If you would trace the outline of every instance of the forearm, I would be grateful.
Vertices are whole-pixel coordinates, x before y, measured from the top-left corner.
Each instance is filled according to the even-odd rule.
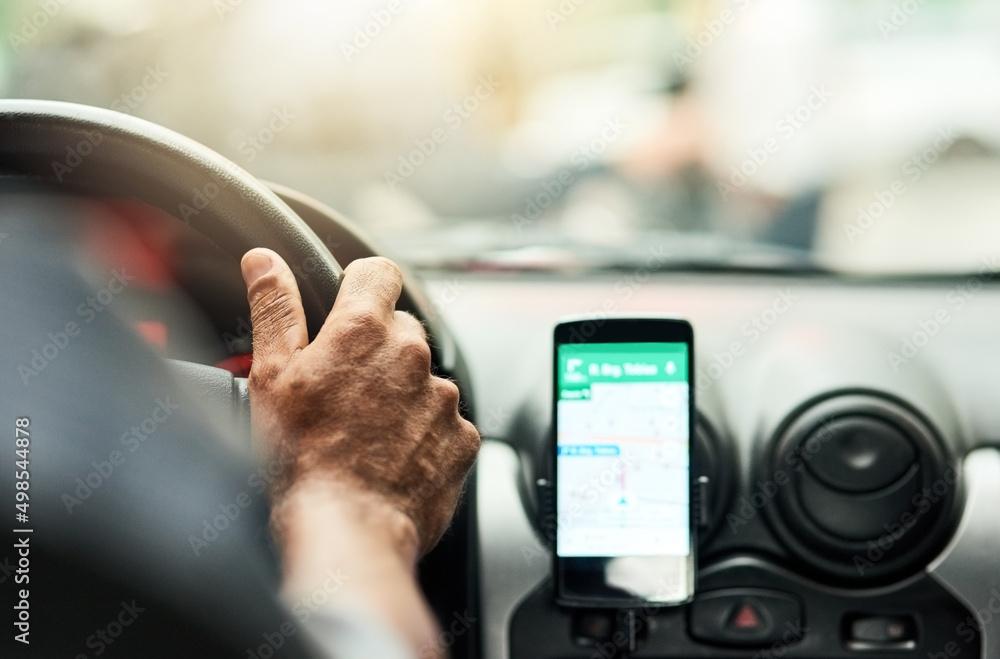
[[[276,503],[273,519],[274,530],[283,547],[285,572],[282,588],[283,595],[288,602],[310,601],[316,593],[325,589],[331,605],[341,604],[347,609],[364,611],[394,628],[416,657],[426,658],[440,655],[436,643],[437,625],[420,591],[415,572],[419,541],[414,524],[405,514],[393,508],[378,496],[355,488],[322,481],[297,484]],[[323,584],[330,581],[330,574],[339,574],[339,583],[333,593]]]

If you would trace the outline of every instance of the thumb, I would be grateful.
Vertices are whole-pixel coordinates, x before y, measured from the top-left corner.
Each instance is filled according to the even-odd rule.
[[[297,282],[290,268],[279,255],[269,249],[255,248],[246,253],[241,262],[242,273],[247,286],[253,336],[254,366],[262,366],[265,371],[280,370],[296,351],[305,348],[308,344],[307,326]]]

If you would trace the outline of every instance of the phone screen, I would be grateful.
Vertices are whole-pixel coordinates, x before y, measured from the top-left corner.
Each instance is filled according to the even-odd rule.
[[[556,345],[556,551],[561,600],[632,602],[684,602],[693,595],[693,548],[691,506],[691,404],[689,380],[690,344],[684,341],[646,342],[568,343]]]

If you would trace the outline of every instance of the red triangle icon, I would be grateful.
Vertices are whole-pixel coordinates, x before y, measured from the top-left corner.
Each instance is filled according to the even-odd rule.
[[[762,624],[760,616],[753,606],[749,604],[743,604],[738,610],[731,622],[732,627],[741,630],[749,631],[758,629]]]

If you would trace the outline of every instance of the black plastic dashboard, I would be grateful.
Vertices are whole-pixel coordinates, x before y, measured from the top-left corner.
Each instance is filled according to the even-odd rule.
[[[994,332],[1000,316],[1000,291],[986,260],[982,272],[957,279],[887,281],[745,274],[610,273],[581,276],[446,274],[425,277],[429,297],[447,321],[469,365],[481,431],[488,438],[478,465],[475,499],[484,657],[885,656],[1000,657],[1000,519],[994,509],[1000,498],[1000,408],[993,400],[1000,386],[1000,354]],[[693,322],[699,366],[695,381],[700,418],[696,446],[705,477],[697,599],[689,606],[625,613],[567,611],[552,604],[548,540],[553,522],[545,504],[549,409],[551,328],[560,315],[590,315],[598,322],[608,313],[674,313]]]

